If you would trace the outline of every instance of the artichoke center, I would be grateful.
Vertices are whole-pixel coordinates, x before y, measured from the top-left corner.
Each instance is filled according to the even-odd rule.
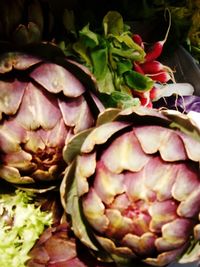
[[[59,164],[63,161],[62,158],[62,154],[61,150],[57,147],[47,147],[46,145],[45,149],[38,149],[36,154],[33,154],[33,161],[37,164],[38,168],[43,170],[47,170],[53,165],[61,165]]]
[[[149,215],[145,202],[141,200],[137,201],[132,203],[122,211],[122,215],[128,218],[133,219],[136,217],[140,216],[141,214],[145,215]]]

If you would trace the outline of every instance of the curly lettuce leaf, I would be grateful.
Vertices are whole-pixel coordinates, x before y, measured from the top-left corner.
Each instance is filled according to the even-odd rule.
[[[52,217],[51,213],[43,212],[40,209],[40,207],[36,207],[33,202],[34,197],[31,193],[27,193],[16,189],[15,193],[9,194],[0,194],[0,266],[19,267],[23,267],[29,258],[28,254],[31,249],[42,232],[44,231],[45,227],[51,225]]]

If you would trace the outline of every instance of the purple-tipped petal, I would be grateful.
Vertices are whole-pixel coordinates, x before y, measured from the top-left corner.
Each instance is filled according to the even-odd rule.
[[[150,157],[150,156],[146,155],[141,148],[140,144],[137,139],[133,133],[134,132],[128,132],[119,137],[115,139],[109,147],[103,152],[102,156],[102,160],[107,168],[111,171],[115,173],[119,173],[125,170],[136,172],[140,171],[147,163]]]
[[[132,221],[130,218],[123,216],[120,212],[120,211],[113,209],[106,209],[106,213],[105,214],[109,221],[109,223],[108,227],[106,231],[106,236],[110,237],[111,238],[118,239],[120,240],[125,235],[130,232],[131,232],[132,226]]]
[[[172,197],[172,192],[171,194],[172,187],[176,179],[177,173],[177,167],[175,164],[169,163],[164,162],[163,160],[158,157],[153,157],[148,163],[145,167],[145,182],[146,186],[155,192],[156,192],[158,200],[161,201],[169,199]]]
[[[60,262],[72,259],[76,256],[76,247],[75,242],[68,240],[63,238],[63,239],[58,236],[57,238],[55,234],[55,236],[53,236],[46,242],[44,246],[47,252],[50,257],[52,263],[57,261]]]
[[[165,137],[161,146],[159,149],[160,153],[162,159],[166,161],[171,162],[185,160],[187,159],[187,155],[185,150],[184,145],[180,137],[173,131],[168,130],[168,136],[165,136]]]
[[[166,129],[162,127],[158,126],[142,126],[144,127],[139,127],[135,129],[134,130],[138,139],[140,142],[143,149],[146,153],[151,154],[155,153],[160,150],[161,157],[166,161],[174,161],[183,160],[187,159],[187,155],[182,141],[180,137],[172,130]],[[147,132],[148,134],[148,139],[147,136]]]
[[[27,54],[19,53],[9,53],[7,54],[2,56],[1,60],[0,69],[0,73],[5,73],[10,71],[14,68],[15,69],[21,70],[25,70],[30,67],[42,61],[40,59]]]
[[[151,255],[154,251],[155,253],[155,241],[157,237],[157,236],[152,233],[148,232],[141,236],[137,236],[130,233],[125,236],[122,241],[123,244],[128,246],[130,248],[136,253],[140,255]]]
[[[59,177],[52,175],[52,171],[51,173],[49,170],[45,171],[47,170],[43,170],[38,168],[35,172],[33,172],[31,176],[32,176],[34,180],[38,182],[42,181],[46,182],[44,181],[52,181],[59,178]],[[50,168],[54,168],[54,166],[53,166]]]
[[[74,127],[74,133],[80,132],[80,131],[88,128],[92,126],[94,122],[94,120],[91,113],[88,105],[83,96],[81,96],[76,98],[63,100],[59,100],[59,105],[65,124],[68,126]]]
[[[132,227],[130,232],[134,233],[135,235],[140,236],[149,231],[149,226],[151,218],[147,210],[146,211],[146,207],[140,207],[140,202],[139,202],[134,205],[134,204],[131,206],[126,210],[123,213],[124,216],[129,218],[132,219]]]
[[[50,147],[62,147],[65,145],[65,141],[67,137],[69,130],[65,125],[63,119],[60,119],[56,125],[55,126],[55,127],[49,130],[39,129],[40,130],[36,131],[38,136],[39,135],[45,146]]]
[[[81,148],[81,152],[86,153],[91,152],[96,144],[102,144],[106,142],[113,134],[122,129],[127,127],[129,124],[130,123],[113,122],[111,123],[107,123],[100,126],[92,131],[86,138]]]
[[[151,221],[150,225],[150,229],[151,231],[160,233],[163,225],[177,218],[178,217],[176,212],[177,208],[177,204],[175,201],[171,200],[165,200],[167,201],[159,202],[154,202],[151,204],[150,205],[149,212],[152,218]]]
[[[142,127],[134,128],[135,135],[137,136],[142,148],[145,152],[145,153],[150,154],[156,153],[159,149],[163,142],[163,140],[168,133],[168,129],[158,126],[140,126]],[[148,134],[148,139],[147,136],[147,132]]]
[[[172,191],[172,195],[175,199],[179,201],[183,201],[186,200],[189,195],[194,191],[196,187],[199,187],[200,183],[199,179],[198,174],[195,170],[190,167],[190,165],[187,165],[183,163],[184,164],[180,164],[176,167],[178,167],[177,178],[173,186]]]
[[[45,148],[45,144],[43,140],[40,135],[40,129],[36,131],[28,131],[27,134],[27,141],[25,145],[24,146],[27,151],[30,151],[35,153],[39,150],[37,149],[44,150]]]
[[[21,184],[30,183],[34,183],[34,180],[30,177],[26,176],[22,177],[17,169],[13,167],[0,165],[0,177],[5,180],[12,183]]]
[[[110,172],[104,164],[104,163],[100,161],[100,162],[97,163],[96,172],[94,183],[94,186],[95,190],[101,199],[104,203],[109,204],[113,201],[115,196],[121,194],[125,191],[125,187],[123,182],[124,178],[123,174],[117,174]]]
[[[144,260],[144,262],[153,266],[165,266],[171,263],[175,260],[176,260],[179,255],[184,251],[185,247],[186,246],[183,246],[177,249],[172,250],[165,252],[164,252],[160,254],[155,258],[153,258],[149,257]]]
[[[126,193],[122,193],[124,194],[117,195],[113,201],[109,206],[111,209],[116,209],[120,211],[121,212],[123,212],[123,210],[128,208],[131,204],[131,202],[128,197]]]
[[[57,102],[57,100],[53,98],[53,96],[41,89],[42,88],[37,87],[31,83],[29,83],[25,91],[21,105],[18,113],[16,117],[17,122],[22,125],[25,129],[30,130],[35,130],[40,127],[44,128],[45,129],[49,129],[53,128],[61,117],[61,115]]]
[[[17,151],[21,150],[20,145],[21,143],[25,143],[27,139],[27,135],[26,130],[19,126],[16,121],[12,120],[13,121],[4,121],[4,123],[1,127],[0,125],[0,148],[3,152],[8,153],[16,152]]]
[[[199,141],[194,139],[195,138],[190,138],[190,136],[187,136],[187,135],[183,133],[179,133],[179,134],[181,137],[184,143],[187,154],[189,159],[194,160],[192,161],[200,162],[200,143]]]
[[[25,89],[27,85],[27,82],[23,82],[17,80],[11,81],[8,82],[4,81],[0,81],[0,121],[2,117],[2,113],[6,114],[7,115],[14,115],[17,111],[20,105]]]
[[[33,71],[30,75],[35,81],[41,85],[47,90],[52,93],[58,93],[63,92],[65,96],[72,97],[76,97],[81,95],[85,90],[84,86],[83,85],[74,75],[64,68],[58,65],[51,63],[43,63]]]
[[[35,170],[36,166],[35,164],[31,162],[32,158],[32,155],[22,150],[20,151],[8,154],[6,154],[3,158],[3,160],[4,164],[18,169],[20,171],[31,171]]]
[[[81,196],[88,192],[89,188],[89,185],[87,179],[94,174],[96,166],[96,153],[93,153],[91,154],[79,156],[77,158],[77,167],[75,175],[77,179],[77,187],[78,195]]]
[[[188,219],[180,218],[178,218],[174,220],[173,221],[166,224],[162,227],[162,237],[158,238],[155,243],[157,248],[159,251],[163,251],[170,250],[178,248],[183,245],[187,242],[189,237],[192,232],[194,223]]]
[[[186,199],[187,200],[182,201],[179,206],[177,210],[177,212],[179,215],[180,216],[188,218],[192,218],[196,216],[199,213],[200,209],[200,183],[199,186],[196,188],[194,190]]]
[[[93,227],[95,229],[99,232],[102,233],[107,229],[109,223],[108,219],[105,215],[104,213],[105,211],[105,207],[103,204],[101,199],[95,191],[94,189],[91,189],[88,194],[84,197],[83,198],[83,210],[86,217],[89,222]]]
[[[124,175],[124,181],[126,188],[126,192],[130,200],[135,201],[139,200],[154,201],[156,198],[156,194],[154,191],[149,188],[145,186],[145,174],[143,170],[139,172],[126,172]]]
[[[114,242],[110,239],[103,237],[97,236],[96,234],[96,237],[98,241],[106,251],[112,254],[114,254],[120,256],[122,255],[127,257],[130,258],[136,258],[136,256],[132,250],[126,246],[121,246],[117,247]]]

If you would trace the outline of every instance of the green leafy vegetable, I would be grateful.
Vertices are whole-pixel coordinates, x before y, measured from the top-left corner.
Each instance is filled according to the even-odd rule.
[[[137,91],[146,91],[152,88],[153,84],[153,83],[152,79],[139,73],[135,71],[129,71],[124,74],[125,78],[125,80],[127,84],[130,88],[134,88]]]
[[[142,93],[151,89],[154,83],[152,79],[142,74],[138,74],[133,71],[133,64],[136,60],[139,63],[143,63],[146,55],[144,49],[133,40],[131,31],[129,26],[124,23],[123,18],[119,12],[115,11],[109,11],[104,17],[102,23],[102,28],[95,32],[90,29],[90,25],[88,24],[81,29],[77,35],[78,37],[71,47],[72,47],[72,51],[65,50],[66,55],[73,54],[77,61],[85,65],[92,71],[97,81],[98,89],[101,94],[105,94],[108,96],[102,96],[103,101],[106,106],[111,106],[126,107],[138,105],[140,102],[137,97],[134,101],[133,90],[139,91]]]
[[[128,108],[132,106],[138,106],[140,105],[140,101],[139,98],[134,98],[129,94],[125,92],[123,92],[115,91],[110,94],[112,95],[101,95],[101,98],[103,102],[104,102],[106,107],[115,107]]]
[[[16,192],[12,194],[1,194],[0,197],[0,266],[19,267],[25,266],[25,262],[29,259],[28,253],[39,237],[42,232],[43,232],[45,227],[51,225],[52,217],[51,213],[43,212],[40,209],[40,207],[36,207],[33,202],[33,195],[16,189]]]

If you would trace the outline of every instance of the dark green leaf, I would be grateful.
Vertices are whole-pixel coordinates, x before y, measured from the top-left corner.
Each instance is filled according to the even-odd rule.
[[[108,54],[107,47],[105,47],[91,51],[91,57],[93,65],[93,70],[94,74],[97,79],[103,79],[106,75],[107,70],[108,72]]]
[[[74,51],[80,56],[80,58],[84,60],[86,65],[88,66],[92,66],[92,63],[89,55],[88,50],[84,43],[80,41],[79,41],[75,43],[74,42],[73,47]]]
[[[131,60],[128,60],[124,59],[126,60],[121,60],[117,62],[117,71],[118,75],[121,75],[125,73],[126,72],[131,70],[133,66]]]
[[[108,107],[124,108],[122,109],[134,106],[136,106],[140,105],[140,100],[137,98],[135,98],[127,93],[118,91],[113,91],[110,95],[104,94],[101,95],[101,101],[104,103],[105,107],[110,108]]]
[[[123,108],[127,108],[132,106],[136,106],[140,105],[140,102],[138,98],[134,98],[133,96],[128,94],[124,92],[123,92],[116,91],[111,94],[112,101],[116,103],[117,107]]]
[[[99,45],[98,35],[90,30],[89,28],[89,24],[88,24],[80,31],[79,32],[81,40],[87,48],[88,47],[93,48],[97,46],[98,45]]]
[[[131,88],[137,91],[141,91],[141,92],[149,90],[153,87],[154,81],[150,78],[135,71],[129,71],[124,74],[124,78],[127,85]]]
[[[75,35],[76,36],[77,36],[76,31],[75,23],[74,12],[71,10],[65,9],[63,15],[63,23],[66,30],[71,33]]]

